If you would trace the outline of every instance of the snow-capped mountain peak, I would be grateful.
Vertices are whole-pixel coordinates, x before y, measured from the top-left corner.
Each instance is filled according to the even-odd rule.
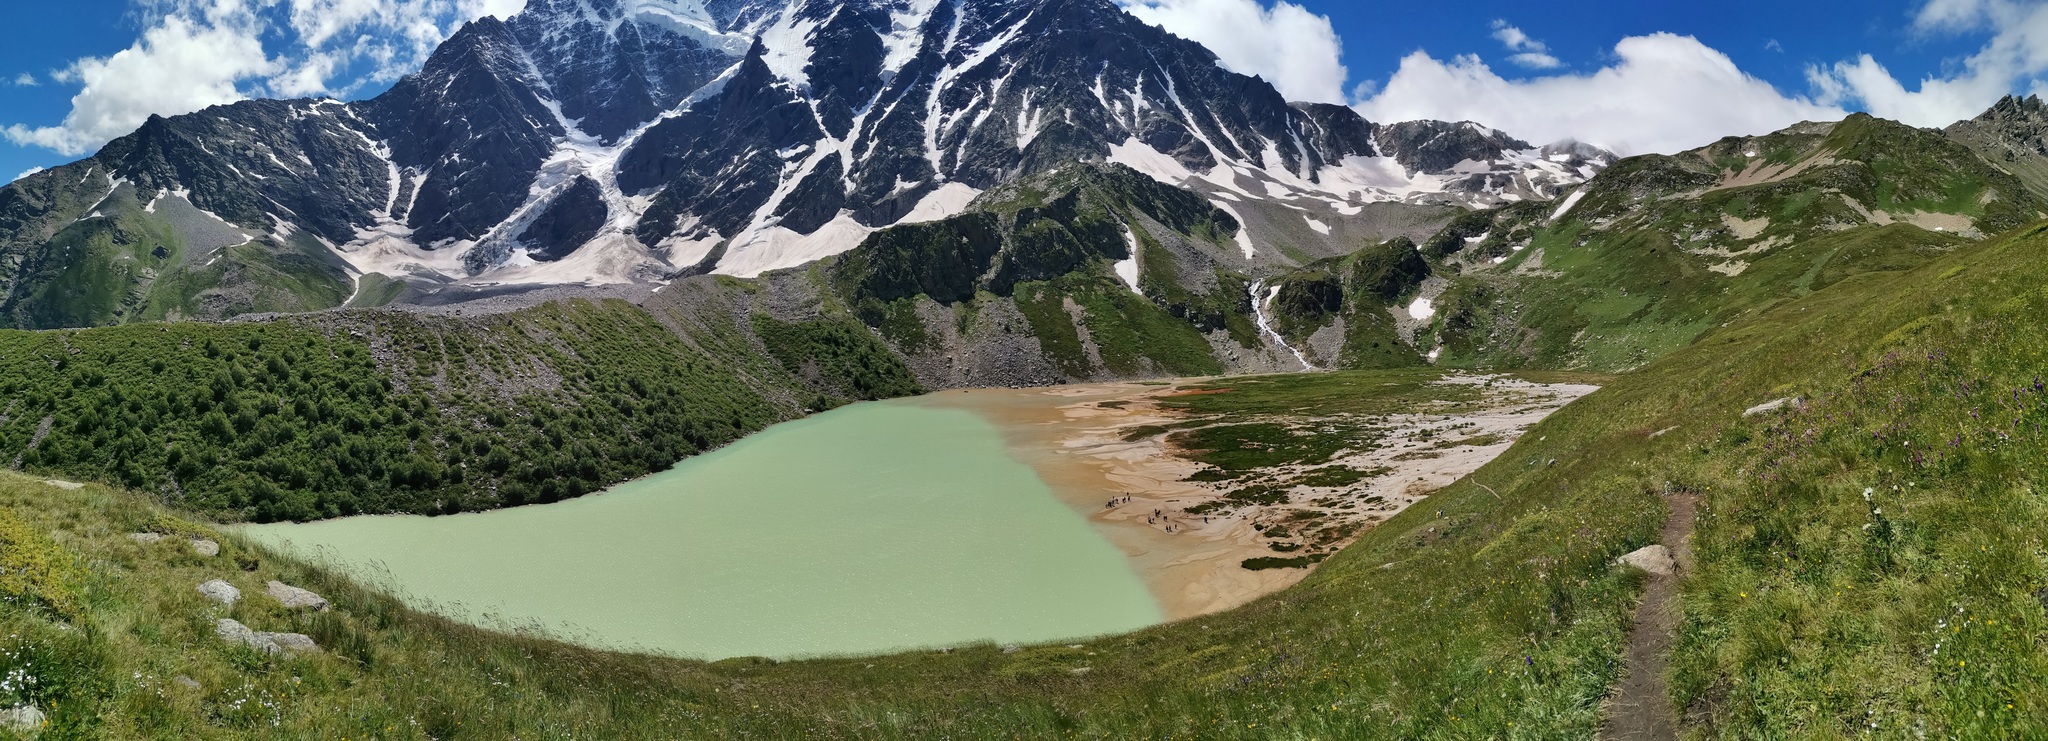
[[[1130,17],[1111,0],[531,0],[524,11],[504,21],[482,18],[450,37],[421,70],[374,100],[321,107],[353,127],[351,152],[306,151],[309,162],[346,157],[378,174],[324,185],[334,202],[378,205],[313,219],[280,208],[246,208],[243,229],[271,231],[275,221],[325,240],[356,274],[381,273],[404,280],[462,284],[644,281],[695,267],[748,276],[850,250],[875,229],[958,214],[982,191],[1075,161],[1115,162],[1198,192],[1241,215],[1268,206],[1305,211],[1312,240],[1372,203],[1474,206],[1553,197],[1615,159],[1608,153],[1573,143],[1538,148],[1476,123],[1374,123],[1343,106],[1289,103],[1265,81],[1227,71],[1208,49]],[[1282,252],[1255,248],[1265,237],[1257,217],[1243,243],[1247,259],[1287,260]],[[230,119],[254,107],[240,105],[192,115]],[[252,174],[234,187],[260,193],[268,186]],[[223,199],[193,187],[193,203]]]

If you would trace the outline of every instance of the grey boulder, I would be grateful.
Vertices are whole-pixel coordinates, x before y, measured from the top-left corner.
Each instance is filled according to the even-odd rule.
[[[224,605],[232,605],[240,599],[241,593],[237,588],[223,580],[217,579],[203,583],[197,587],[198,591],[207,598]]]
[[[278,581],[273,580],[268,582],[267,593],[287,608],[326,611],[329,607],[329,601],[317,594],[305,589],[288,585]]]
[[[282,654],[317,653],[321,650],[315,641],[307,635],[294,633],[258,632],[237,621],[225,618],[216,621],[216,635],[227,643],[246,646],[263,653],[274,655]]]

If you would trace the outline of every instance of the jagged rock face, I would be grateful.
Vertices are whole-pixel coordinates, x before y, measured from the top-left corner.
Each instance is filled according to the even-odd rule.
[[[1443,191],[1463,194],[1489,202],[1551,199],[1566,188],[1585,181],[1618,159],[1617,154],[1572,140],[1538,148],[1499,131],[1472,122],[1411,121],[1378,127],[1374,138],[1381,151],[1411,173],[1435,173],[1443,177]]]
[[[607,220],[607,207],[603,200],[601,188],[588,177],[579,176],[565,193],[556,199],[520,236],[521,241],[533,246],[528,256],[537,261],[554,261],[566,256],[595,236]]]
[[[1994,134],[2017,150],[2048,156],[2048,104],[2044,104],[2038,96],[2019,97],[2007,95],[1986,112],[1971,120],[1956,125]]]
[[[712,81],[747,46],[744,36],[720,31],[721,26],[697,3],[657,0],[530,0],[525,11],[506,23],[567,118],[581,130],[609,144],[677,105],[682,99]]]
[[[419,181],[405,217],[418,244],[432,247],[459,240],[478,240],[512,214],[565,130],[543,97],[544,82],[535,77],[526,54],[505,23],[487,17],[466,26],[437,50],[420,73],[406,78],[386,93],[364,104],[365,118],[376,122],[381,139],[389,142],[394,162]]]
[[[962,3],[806,0],[767,14],[743,9],[734,17],[758,17],[760,38],[718,95],[654,127],[624,156],[619,181],[626,192],[659,191],[637,235],[650,247],[674,236],[695,239],[755,235],[772,228],[807,234],[844,214],[864,228],[892,224],[949,183],[980,190],[1075,160],[1112,158],[1121,146],[1154,150],[1193,170],[1211,171],[1224,159],[1316,178],[1316,172],[1350,155],[1371,153],[1370,125],[1341,106],[1296,109],[1263,81],[1225,71],[1208,50],[1138,21],[1105,0],[988,0]]]
[[[1509,152],[1532,149],[1532,145],[1495,130],[1468,122],[1415,121],[1388,125],[1380,128],[1375,138],[1382,151],[1411,170],[1436,172],[1449,170],[1466,161],[1488,161],[1500,159]]]
[[[388,179],[385,161],[374,153],[365,138],[369,127],[346,106],[332,102],[258,100],[241,102],[204,113],[167,119],[153,116],[136,132],[107,145],[95,158],[94,178],[131,181],[141,192],[186,192],[192,204],[237,224],[264,229],[277,222],[290,223],[338,243],[353,239],[354,225],[366,222],[385,204]]]
[[[1972,119],[1956,123],[1944,131],[1948,137],[1969,147],[1986,160],[2017,177],[2038,196],[2048,197],[2048,105],[2036,96],[2020,97],[2008,95],[1984,113]]]

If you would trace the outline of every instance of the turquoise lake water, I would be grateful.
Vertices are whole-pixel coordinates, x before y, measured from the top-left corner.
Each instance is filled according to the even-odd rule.
[[[589,645],[707,659],[858,654],[982,641],[1027,642],[1065,639],[1132,630],[1161,621],[1160,608],[1122,554],[1051,492],[1033,469],[1010,456],[999,429],[979,415],[926,398],[859,404],[777,426],[664,472],[582,498],[551,504],[444,517],[374,516],[313,523],[251,526],[239,530],[258,542],[287,548],[343,568],[421,607],[486,626],[539,626],[562,638]]]

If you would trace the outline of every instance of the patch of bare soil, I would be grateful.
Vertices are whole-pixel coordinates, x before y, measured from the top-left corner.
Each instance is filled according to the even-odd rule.
[[[1689,536],[1695,521],[1697,496],[1681,492],[1666,496],[1670,513],[1659,540],[1670,550],[1678,566],[1673,574],[1652,574],[1624,655],[1624,675],[1603,707],[1606,715],[1598,737],[1607,741],[1660,741],[1677,738],[1679,716],[1671,701],[1667,678],[1670,651],[1675,643],[1680,621],[1678,583],[1694,565]]]

